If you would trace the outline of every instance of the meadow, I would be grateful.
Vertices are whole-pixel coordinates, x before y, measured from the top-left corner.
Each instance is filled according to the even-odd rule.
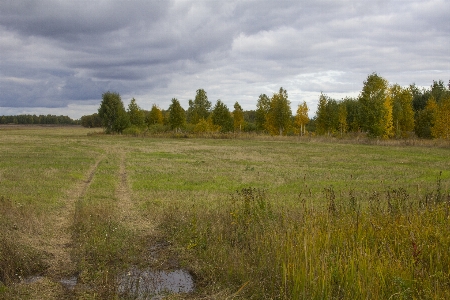
[[[101,134],[99,130],[76,127],[1,126],[0,134],[0,299],[118,299],[137,298],[121,290],[118,278],[132,268],[159,270],[183,269],[195,278],[195,290],[191,293],[168,295],[169,299],[450,299],[450,148],[448,144],[413,141],[340,140],[302,137],[235,136],[228,138],[139,137]]]

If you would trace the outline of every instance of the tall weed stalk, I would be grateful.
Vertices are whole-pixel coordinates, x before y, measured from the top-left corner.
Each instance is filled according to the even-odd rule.
[[[228,198],[218,210],[181,209],[182,218],[176,214],[168,214],[165,221],[166,229],[190,256],[198,260],[197,271],[206,287],[208,282],[219,282],[223,288],[234,287],[241,297],[248,299],[395,299],[441,299],[450,298],[450,223],[448,216],[448,203],[436,201],[431,208],[418,205],[423,197],[412,197],[402,188],[388,190],[384,192],[372,192],[369,199],[362,198],[351,191],[338,198],[332,188],[326,189],[324,195],[328,205],[309,207],[301,200],[298,206],[274,204],[276,199],[269,199],[263,190],[248,188],[236,192]],[[442,196],[443,191],[437,191],[433,193]]]

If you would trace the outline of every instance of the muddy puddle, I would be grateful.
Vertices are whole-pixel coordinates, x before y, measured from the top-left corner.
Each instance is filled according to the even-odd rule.
[[[72,276],[74,277],[69,277],[60,279],[59,282],[62,285],[67,289],[71,291],[73,291],[77,285],[78,279],[76,276]],[[38,276],[29,276],[23,279],[22,282],[22,283],[27,284],[32,284],[40,281],[45,279],[45,277],[44,276],[40,276],[36,275]]]
[[[118,291],[120,295],[136,299],[162,299],[163,295],[183,293],[189,293],[194,291],[194,281],[191,275],[186,271],[180,269],[176,270],[141,270],[137,268],[133,268],[118,278]]]

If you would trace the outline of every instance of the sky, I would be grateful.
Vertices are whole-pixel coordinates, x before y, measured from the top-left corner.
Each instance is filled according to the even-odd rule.
[[[162,109],[168,109],[172,98],[177,98],[186,110],[190,99],[194,99],[197,89],[204,89],[213,105],[220,99],[232,110],[236,101],[246,110],[255,109],[259,94],[271,96],[282,87],[287,91],[294,115],[298,105],[305,101],[310,109],[310,117],[315,114],[319,97],[321,92],[337,100],[347,97],[357,97],[369,75],[375,72],[390,82],[406,86],[413,83],[422,87],[428,87],[436,80],[442,80],[447,84],[450,78],[450,2],[446,0],[370,0],[283,0],[271,1],[261,0],[193,1],[171,0],[1,0],[0,5],[0,115],[35,114],[67,115],[74,119],[97,112],[103,93],[110,91],[120,93],[126,108],[133,97],[141,108],[149,110],[154,103]]]

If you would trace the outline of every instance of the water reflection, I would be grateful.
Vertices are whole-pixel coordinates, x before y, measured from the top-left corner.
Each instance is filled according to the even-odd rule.
[[[189,293],[194,291],[194,282],[192,276],[187,271],[181,270],[174,270],[170,271],[160,270],[141,270],[133,267],[129,272],[119,277],[118,286],[119,295],[131,297],[138,299],[150,299],[147,297],[154,297],[152,299],[162,299],[157,297],[165,294],[182,293]]]

